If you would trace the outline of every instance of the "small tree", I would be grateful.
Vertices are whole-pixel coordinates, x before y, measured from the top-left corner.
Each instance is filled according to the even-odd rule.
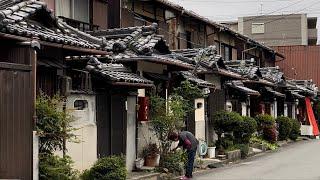
[[[65,141],[75,139],[75,135],[70,132],[75,130],[71,128],[70,124],[73,120],[71,116],[67,112],[63,110],[63,98],[57,95],[52,97],[50,97],[42,93],[37,97],[36,104],[36,111],[38,119],[36,125],[37,132],[40,138],[39,145],[39,179],[61,179],[66,180],[77,179],[77,171],[72,169],[72,165],[73,163],[70,157],[65,155],[66,150],[64,145]],[[62,158],[54,155],[54,151],[61,151],[61,149],[64,153]]]
[[[181,83],[180,87],[175,88],[174,90],[174,94],[181,96],[187,102],[191,109],[192,110],[194,109],[194,101],[195,99],[204,97],[204,95],[202,91],[198,86],[193,84],[187,80],[182,82]],[[188,110],[189,112],[190,110],[190,109]]]
[[[160,154],[166,154],[170,152],[171,142],[168,138],[169,133],[174,131],[178,131],[182,129],[184,125],[184,118],[186,114],[185,110],[187,105],[185,101],[182,97],[177,95],[170,96],[170,100],[166,101],[165,99],[158,96],[153,96],[150,98],[151,102],[150,113],[152,129],[155,134],[160,142]]]
[[[216,144],[218,149],[219,150],[223,150],[223,148],[227,148],[223,145],[224,143],[222,138],[222,134],[225,133],[231,133],[235,131],[236,129],[240,129],[241,124],[243,121],[243,117],[237,113],[235,112],[219,111],[213,115],[212,121],[210,122],[213,126],[213,127],[216,132],[218,136],[218,140]]]
[[[295,119],[291,119],[292,123],[292,129],[289,136],[290,139],[295,141],[301,133],[301,130],[300,132],[301,125],[299,121]]]
[[[64,146],[64,142],[67,140],[75,140],[76,136],[72,133],[73,129],[70,124],[73,120],[71,115],[70,115],[65,111],[63,109],[63,99],[61,96],[57,95],[50,97],[42,93],[37,97],[36,103],[36,107],[37,121],[36,126],[37,132],[40,137],[39,148],[40,153],[47,153],[51,154],[55,151],[65,151]]]
[[[279,139],[282,140],[287,140],[289,137],[292,130],[293,122],[289,117],[288,117],[281,116],[277,118],[276,121],[278,123]]]
[[[255,118],[255,119],[257,123],[257,128],[259,129],[257,129],[260,133],[262,132],[264,128],[269,128],[273,127],[275,123],[275,119],[270,115],[266,114],[264,115],[260,114],[262,115],[257,115]]]
[[[249,117],[245,116],[244,115],[242,121],[240,121],[239,126],[235,128],[234,133],[235,138],[236,136],[237,143],[244,144],[248,144],[253,133],[255,133],[257,130],[257,123],[254,118]]]

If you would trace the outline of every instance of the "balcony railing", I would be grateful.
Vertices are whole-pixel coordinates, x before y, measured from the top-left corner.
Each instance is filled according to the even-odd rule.
[[[64,21],[64,22],[73,27],[79,29],[79,30],[84,32],[88,31],[92,31],[100,29],[99,28],[99,26],[97,25],[92,24],[80,21],[73,19],[68,18],[61,16],[58,17]]]

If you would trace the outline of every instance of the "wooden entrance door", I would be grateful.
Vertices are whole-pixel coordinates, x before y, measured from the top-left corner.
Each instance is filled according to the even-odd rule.
[[[0,62],[0,179],[32,179],[32,148],[33,142],[32,138],[33,126],[33,118],[34,106],[33,93],[34,89],[32,81],[32,68],[30,65],[16,64],[14,63]]]

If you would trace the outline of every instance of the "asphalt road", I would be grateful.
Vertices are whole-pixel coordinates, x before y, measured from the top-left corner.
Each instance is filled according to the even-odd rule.
[[[192,179],[203,180],[271,180],[275,179],[280,180],[290,180],[294,179],[301,180],[320,180],[320,140],[310,140],[308,141],[304,141],[292,144],[282,148],[276,152],[271,153],[267,153],[263,155],[259,156],[237,164],[230,165],[217,169],[212,170],[210,173],[196,176]]]

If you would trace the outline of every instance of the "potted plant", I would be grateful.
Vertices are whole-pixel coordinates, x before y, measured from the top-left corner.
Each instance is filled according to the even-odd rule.
[[[159,150],[156,144],[154,143],[150,143],[144,148],[143,152],[143,156],[145,160],[144,163],[145,161],[145,166],[152,167],[158,166],[159,154]]]
[[[207,151],[209,159],[210,158],[215,158],[215,148],[216,150],[215,142],[209,142],[208,145],[208,151]]]

